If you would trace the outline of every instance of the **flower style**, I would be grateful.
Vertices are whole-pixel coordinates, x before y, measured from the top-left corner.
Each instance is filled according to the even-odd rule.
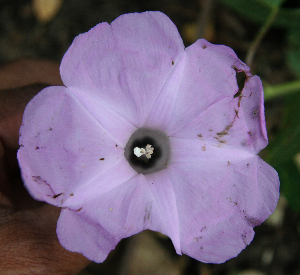
[[[120,240],[147,229],[160,232],[170,237],[178,254],[183,253],[203,262],[220,263],[238,255],[254,238],[253,227],[259,225],[274,211],[279,195],[279,181],[276,171],[262,160],[256,154],[268,144],[264,115],[262,84],[259,77],[251,75],[248,67],[238,59],[232,49],[222,45],[213,45],[202,38],[185,49],[177,29],[167,16],[159,12],[146,12],[122,15],[110,24],[102,23],[76,38],[63,58],[60,69],[64,86],[49,87],[40,92],[26,107],[20,132],[20,146],[18,157],[25,185],[33,197],[62,208],[57,225],[57,235],[62,245],[68,250],[78,252],[97,262],[102,262]],[[246,78],[243,89],[239,90],[236,76],[240,71]]]

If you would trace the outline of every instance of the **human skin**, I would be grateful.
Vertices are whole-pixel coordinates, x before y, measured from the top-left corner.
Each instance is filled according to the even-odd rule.
[[[36,201],[30,196],[23,185],[16,156],[18,148],[19,129],[21,125],[23,112],[25,107],[32,97],[45,87],[51,85],[63,85],[59,73],[59,64],[50,61],[23,59],[6,65],[0,68],[0,249],[1,253],[0,262],[0,274],[25,274],[58,274],[76,274],[91,262],[80,254],[67,251],[60,244],[56,235],[56,224],[61,209],[50,205]]]

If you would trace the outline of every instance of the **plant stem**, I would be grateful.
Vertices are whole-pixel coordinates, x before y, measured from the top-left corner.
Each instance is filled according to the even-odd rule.
[[[272,7],[271,11],[265,23],[260,29],[254,40],[251,45],[248,51],[246,58],[246,64],[250,67],[252,66],[253,58],[258,46],[264,37],[265,35],[272,25],[280,9],[280,7],[279,6],[276,6]]]
[[[285,83],[272,86],[266,85],[265,83],[264,88],[264,99],[267,100],[273,99],[273,98],[284,95],[299,91],[300,91],[300,80],[295,80],[297,81],[293,81]]]

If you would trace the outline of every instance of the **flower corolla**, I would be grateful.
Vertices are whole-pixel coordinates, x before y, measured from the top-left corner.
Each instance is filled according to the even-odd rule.
[[[20,146],[18,157],[25,186],[34,198],[62,208],[57,225],[57,233],[60,243],[68,250],[81,253],[93,261],[102,262],[121,239],[131,236],[147,229],[160,232],[170,237],[178,254],[183,253],[203,262],[220,263],[238,255],[254,238],[253,228],[261,223],[274,211],[279,195],[279,182],[277,172],[256,154],[268,144],[265,122],[262,85],[258,76],[252,76],[247,65],[240,61],[232,49],[222,45],[214,45],[201,38],[186,49],[176,27],[167,16],[160,12],[123,14],[110,24],[102,23],[76,38],[64,56],[60,67],[61,77],[65,86],[47,87],[31,100],[26,108],[20,130]],[[245,76],[244,86],[239,88],[236,77],[239,73]]]

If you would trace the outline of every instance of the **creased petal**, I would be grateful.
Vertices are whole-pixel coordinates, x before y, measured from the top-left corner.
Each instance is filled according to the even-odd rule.
[[[156,173],[149,174],[145,177],[150,187],[153,198],[156,202],[157,208],[155,208],[156,212],[153,211],[149,228],[154,231],[158,231],[170,237],[177,253],[181,255],[180,232],[180,228],[179,223],[176,197],[173,186],[171,177],[167,171],[163,170]]]
[[[179,61],[154,105],[146,123],[146,127],[157,127],[162,130],[166,130],[169,136],[188,139],[199,137],[210,142],[223,143],[237,147],[242,147],[246,150],[258,152],[268,144],[264,118],[263,93],[260,78],[251,75],[247,66],[240,61],[231,49],[222,45],[209,44],[206,40],[202,39],[186,49]],[[245,72],[246,80],[241,94],[236,94],[239,90],[236,77],[236,72]]]
[[[57,235],[62,246],[71,251],[81,253],[89,259],[93,259],[97,262],[103,262],[106,258],[110,251],[114,249],[117,244],[120,240],[103,229],[101,226],[90,221],[76,212],[66,209],[62,209],[57,225]]]
[[[72,197],[68,202],[73,211],[77,211],[93,220],[93,222],[101,225],[105,230],[118,238],[125,238],[147,229],[158,231],[169,236],[173,242],[177,252],[181,255],[179,224],[175,196],[171,181],[166,171],[164,171],[145,176],[141,174],[126,181],[116,186],[113,181],[108,180],[104,182],[113,182],[113,187],[108,187],[93,185],[98,188],[84,188],[88,191],[79,192],[79,198]]]
[[[266,127],[264,108],[264,100],[263,89],[261,81],[258,76],[247,77],[245,84],[242,94],[240,102],[241,107],[245,115],[245,119],[252,139],[255,150],[257,153],[268,145],[268,141]]]
[[[187,124],[204,111],[209,106],[226,97],[232,98],[239,91],[236,78],[236,68],[243,70],[249,75],[249,69],[245,64],[240,61],[232,49],[222,45],[215,45],[211,44],[204,39],[200,39],[186,49],[181,58],[185,58],[184,65],[184,70],[182,78],[174,107],[172,111],[172,119],[169,124],[167,132],[171,135]]]
[[[159,12],[147,12],[140,14],[126,14],[119,17],[110,25],[106,23],[102,23],[93,28],[88,32],[80,35],[76,38],[64,57],[61,64],[61,74],[63,82],[66,86],[75,90],[86,91],[93,94],[106,104],[107,108],[119,114],[131,123],[138,127],[142,126],[154,102],[174,67],[173,63],[177,62],[184,49],[183,43],[176,27],[167,16]]]
[[[73,195],[76,189],[83,184],[89,181],[109,168],[113,167],[122,159],[128,165],[123,174],[126,178],[126,170],[132,177],[132,171],[124,156],[124,151],[121,147],[117,145],[117,141],[102,126],[88,110],[74,98],[67,88],[63,87],[50,87],[45,89],[34,98],[27,106],[24,115],[23,125],[20,130],[20,148],[18,152],[18,157],[26,187],[33,196],[39,200],[43,200],[55,205],[61,206],[67,198]],[[111,124],[122,129],[121,125],[125,122],[112,117],[108,117],[99,110],[98,115],[104,120],[106,118],[111,120]],[[130,136],[131,126],[124,130],[125,137]]]
[[[173,150],[172,161],[170,165],[172,179],[177,201],[181,233],[182,252],[203,262],[221,263],[235,256],[250,243],[254,235],[252,228],[262,223],[272,212],[276,205],[278,197],[278,187],[279,181],[276,171],[262,161],[258,156],[242,150],[234,150],[230,146],[219,147],[202,141],[177,139],[171,138]]]

